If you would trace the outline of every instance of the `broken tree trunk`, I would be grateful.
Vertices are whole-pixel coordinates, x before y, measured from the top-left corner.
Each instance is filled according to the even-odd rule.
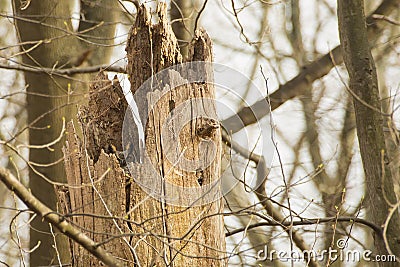
[[[212,62],[211,43],[206,33],[199,31],[190,48],[190,57],[192,61],[171,69],[166,68],[182,63],[177,41],[166,19],[166,5],[161,3],[158,12],[158,24],[152,25],[150,16],[143,6],[139,9],[136,22],[130,33],[127,46],[128,74],[144,131],[144,137],[139,137],[138,129],[117,80],[110,81],[101,73],[91,87],[89,107],[81,109],[80,116],[84,134],[83,141],[77,137],[72,123],[68,126],[67,143],[64,151],[69,187],[59,190],[60,199],[64,202],[66,218],[72,221],[108,251],[128,266],[226,266],[225,245],[219,177],[221,156],[221,135],[214,104],[214,88],[212,84],[212,69],[208,63],[193,63],[193,61]],[[71,248],[74,266],[98,266],[99,262],[87,252],[72,243]]]

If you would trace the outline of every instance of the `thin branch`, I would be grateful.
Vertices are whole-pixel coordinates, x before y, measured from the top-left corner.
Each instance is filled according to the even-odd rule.
[[[382,20],[394,25],[399,26],[400,26],[400,22],[394,20],[386,16],[377,14],[372,15],[372,18],[378,20]]]
[[[303,238],[298,232],[293,229],[294,222],[293,217],[293,211],[291,207],[290,199],[289,194],[289,189],[283,169],[283,163],[278,148],[277,144],[274,138],[274,132],[276,127],[272,115],[271,105],[271,101],[269,97],[268,81],[263,72],[262,67],[261,68],[261,73],[264,79],[267,91],[267,100],[269,108],[271,130],[272,130],[271,140],[277,154],[281,170],[282,179],[285,187],[285,191],[287,196],[287,200],[290,220],[288,225],[284,229],[288,235],[290,240],[291,251],[293,251],[293,243],[295,243],[298,248],[303,251],[309,250],[308,246],[305,242]],[[263,206],[268,212],[276,221],[281,222],[285,221],[283,214],[278,210],[274,208],[271,202],[267,201],[267,195],[265,181],[256,189],[256,195],[260,202]],[[307,263],[309,267],[310,266],[316,267],[320,265],[313,259],[309,258]]]
[[[195,20],[194,27],[194,33],[196,33],[198,22],[202,13],[204,10],[207,4],[208,0],[205,0],[202,7],[199,12]]]
[[[312,83],[328,74],[334,66],[332,59],[333,57],[337,64],[341,64],[343,61],[341,46],[339,45],[320,58],[309,64],[303,67],[302,71],[295,77],[279,87],[276,91],[269,95],[271,103],[271,110],[274,110],[283,104],[288,100],[303,95],[308,90],[310,90]],[[250,106],[245,107],[238,111],[238,113],[224,121],[223,124],[228,126],[229,130],[233,133],[240,131],[244,127],[253,124],[263,117],[267,115],[269,111],[265,109],[265,105],[266,99],[262,99]],[[368,29],[368,33],[372,40],[371,44],[383,33],[382,28],[374,23],[373,15],[371,15],[366,19],[369,25]],[[373,13],[386,15],[391,13],[398,2],[397,0],[387,0],[382,2],[380,6]],[[241,123],[237,123],[238,117],[241,119]]]
[[[386,248],[388,251],[390,255],[394,255],[394,254],[390,245],[389,241],[387,237],[388,233],[388,229],[390,221],[395,213],[397,213],[399,209],[400,205],[400,201],[399,201],[392,207],[385,221],[383,228],[383,238]],[[400,262],[398,255],[396,255],[396,261],[399,262]]]
[[[76,68],[57,69],[49,68],[29,67],[20,65],[16,65],[0,64],[0,68],[5,69],[9,69],[21,71],[25,71],[35,73],[45,73],[59,75],[72,75],[76,74],[95,73],[104,70],[116,72],[121,73],[126,73],[126,71],[124,67],[105,65],[99,65],[86,67]]]
[[[320,218],[304,219],[300,221],[286,222],[264,222],[252,224],[245,227],[239,228],[229,232],[224,235],[228,237],[244,231],[247,231],[254,228],[265,226],[301,226],[318,224],[323,223],[339,222],[358,223],[366,226],[372,229],[376,233],[380,236],[382,236],[382,228],[379,226],[367,220],[355,217],[337,217],[333,216],[333,217]]]
[[[120,262],[102,248],[97,246],[97,243],[82,232],[78,230],[65,220],[64,218],[53,211],[32,195],[30,191],[19,181],[6,169],[0,167],[0,180],[12,191],[33,211],[39,215],[45,220],[57,228],[64,234],[79,244],[101,261],[107,265],[117,267],[122,265]]]

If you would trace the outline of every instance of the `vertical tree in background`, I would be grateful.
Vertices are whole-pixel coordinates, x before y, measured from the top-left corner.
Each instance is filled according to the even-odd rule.
[[[3,129],[8,117],[16,117],[13,112],[0,110],[0,142],[0,165],[13,153],[18,154],[27,142],[21,135],[29,128],[31,187],[33,195],[20,184],[5,183],[36,215],[31,228],[31,248],[38,246],[32,253],[26,252],[25,235],[17,223],[26,225],[27,211],[7,206],[12,198],[4,196],[0,210],[12,214],[2,228],[0,242],[9,242],[0,248],[0,263],[12,264],[30,254],[31,266],[70,264],[77,266],[97,266],[101,264],[141,266],[285,266],[291,263],[258,259],[256,254],[264,249],[292,251],[340,249],[337,242],[340,238],[350,245],[342,251],[372,249],[374,255],[400,254],[398,242],[398,188],[393,191],[393,184],[399,184],[398,133],[395,123],[399,117],[397,90],[398,48],[399,0],[364,1],[360,0],[221,1],[173,0],[168,2],[169,20],[164,7],[156,10],[157,1],[82,0],[66,1],[13,1],[14,13],[2,11],[0,24],[16,28],[20,42],[10,44],[8,36],[0,49],[0,68],[18,70],[18,75],[25,75],[27,90],[17,92],[24,87],[6,84],[0,90],[0,109],[5,98],[10,108],[17,97],[27,97],[28,127],[24,128],[26,121],[22,119],[16,130]],[[161,78],[156,74],[172,65],[195,60],[211,60],[210,38],[213,42],[216,61],[239,70],[250,78],[233,89],[237,99],[217,88],[217,99],[232,108],[232,113],[220,112],[222,126],[228,124],[232,131],[221,136],[217,126],[205,139],[198,127],[210,123],[194,115],[197,108],[215,111],[213,107],[193,105],[189,112],[179,114],[175,108],[202,95],[213,99],[213,88],[203,81],[173,89],[174,84],[188,78],[171,71]],[[159,176],[171,183],[200,189],[217,177],[219,164],[224,172],[229,191],[224,196],[224,214],[221,201],[201,206],[180,207],[152,198],[136,183],[137,179],[151,180]],[[149,174],[137,161],[126,163],[124,152],[140,153],[139,136],[133,135],[133,148],[121,143],[121,128],[127,106],[123,78],[128,79],[143,123],[143,111],[150,110],[144,136],[148,152],[157,172]],[[212,140],[223,153],[208,169],[187,171],[169,158],[171,151],[178,151],[192,161],[204,156],[199,149]],[[271,119],[259,129],[273,131],[271,138],[278,146],[260,155],[258,134],[255,126],[265,115]],[[118,61],[127,63],[126,69],[109,67],[103,72],[115,44],[116,26],[119,36],[127,41],[126,57],[122,45],[118,46]],[[170,143],[161,142],[162,125],[172,116],[191,114],[192,121],[179,129],[177,121],[169,125]],[[0,179],[9,182],[11,175],[23,178],[10,156],[6,172],[0,167]],[[348,266],[346,261],[332,261],[326,258],[324,263],[308,258],[307,266]],[[32,196],[36,196],[52,209],[39,210],[32,204]],[[80,7],[79,25],[70,20],[77,1]],[[152,89],[144,94],[138,88],[151,76]],[[50,227],[39,215],[61,229],[54,238]],[[111,69],[121,74],[110,81],[104,72]],[[280,154],[269,167],[267,156],[274,151]],[[248,178],[252,175],[262,182],[255,189]],[[78,233],[87,241],[85,245],[70,233]],[[269,89],[259,71],[261,65],[268,80]],[[245,133],[252,144],[242,148]],[[350,77],[350,89],[346,85],[346,67]],[[336,37],[338,17],[341,45]],[[203,31],[193,32],[201,26],[205,27],[211,38]],[[378,264],[361,260],[360,266]],[[378,87],[375,63],[380,71]],[[225,217],[225,240],[221,218]],[[228,79],[235,83],[237,77],[232,74]],[[262,94],[256,94],[253,81]],[[271,110],[262,104],[270,101]],[[77,107],[82,107],[76,121]],[[72,238],[68,242],[61,232]],[[7,86],[16,88],[5,93]],[[136,15],[134,27],[128,32]],[[153,188],[167,188],[164,184]],[[2,235],[9,231],[9,239]],[[148,9],[140,8],[142,2]]]
[[[13,0],[13,7],[16,18],[17,34],[22,44],[21,48],[23,64],[43,68],[61,69],[90,64],[106,64],[109,59],[115,30],[118,2],[113,0],[89,1],[84,0],[80,1],[81,18],[78,31],[73,30],[71,16],[75,3],[74,1],[45,0],[41,1],[25,1]],[[27,88],[27,107],[29,131],[30,157],[30,179],[29,185],[34,195],[56,211],[56,196],[52,182],[66,182],[61,149],[64,140],[62,131],[63,123],[76,118],[78,104],[85,100],[88,84],[88,77],[84,75],[76,75],[72,77],[47,73],[33,73],[27,72],[24,77]],[[53,237],[49,234],[49,228],[47,224],[42,222],[40,218],[36,218],[32,223],[30,238],[31,247],[39,246],[30,256],[32,266],[47,265],[54,261]],[[65,240],[57,240],[59,251],[63,261],[69,258]]]
[[[89,93],[90,105],[84,118],[82,146],[74,144],[73,128],[68,127],[69,138],[66,149],[66,163],[68,182],[73,186],[62,196],[71,196],[63,199],[63,211],[68,214],[74,211],[81,211],[86,214],[118,215],[123,218],[123,212],[138,209],[129,218],[140,223],[140,227],[114,224],[110,219],[104,223],[92,219],[74,220],[93,240],[102,241],[93,233],[107,233],[122,234],[129,230],[133,236],[138,235],[137,239],[120,237],[126,242],[106,242],[106,247],[117,256],[131,263],[135,262],[139,265],[164,264],[182,266],[185,262],[195,266],[225,266],[222,209],[221,200],[203,206],[190,208],[164,204],[151,198],[129,179],[125,181],[126,175],[110,159],[102,159],[100,149],[108,150],[111,146],[121,149],[121,132],[115,131],[106,142],[109,146],[103,146],[100,132],[106,124],[108,130],[122,124],[127,105],[117,110],[122,117],[113,117],[114,121],[106,121],[108,112],[114,110],[110,105],[115,95],[120,102],[124,100],[121,88],[108,83],[105,75],[100,75]],[[99,64],[108,59],[109,45],[113,43],[114,23],[111,10],[119,5],[108,2],[81,1],[82,19],[77,33],[72,32],[72,23],[66,14],[71,14],[72,6],[66,2],[44,1],[35,5],[17,6],[19,20],[18,31],[21,42],[29,44],[23,47],[25,65],[59,69]],[[29,143],[44,146],[31,148],[30,158],[32,171],[30,182],[33,194],[53,210],[58,210],[52,182],[66,183],[60,151],[63,142],[63,124],[73,118],[86,95],[88,77],[81,75],[70,78],[48,73],[40,74],[26,74],[26,81],[30,89],[27,103],[31,129]],[[128,70],[133,92],[156,71],[183,62],[177,42],[167,21],[165,5],[160,5],[159,24],[152,26],[149,12],[143,7],[139,8],[136,24],[128,41]],[[179,94],[171,93],[170,100],[164,99],[158,103],[151,116],[146,133],[149,137],[146,143],[155,163],[164,165],[159,171],[161,176],[179,184],[181,178],[170,174],[174,163],[167,161],[163,145],[155,140],[160,140],[161,128],[171,108],[169,103],[173,101],[179,104],[198,95],[213,97],[215,90],[207,85],[192,87],[188,85],[180,87]],[[76,266],[99,264],[78,247],[61,238],[54,240],[47,225],[37,219],[31,234],[31,246],[41,243],[31,256],[32,266],[53,264],[59,261],[66,264],[72,263]],[[214,136],[216,144],[215,164],[200,173],[192,172],[186,176],[191,187],[195,183],[201,191],[201,186],[219,179],[221,144],[218,130]],[[176,138],[184,137],[183,144],[193,148],[188,156],[196,160],[207,155],[199,152],[201,139],[193,135],[203,122],[201,118],[191,118],[197,121]],[[206,34],[198,35],[188,55],[194,61],[212,61],[211,42]],[[90,183],[95,175],[104,176],[112,166],[115,174],[97,179],[104,180],[109,184],[93,184],[93,188],[73,187]],[[136,99],[140,112],[146,112],[148,103],[145,94],[143,99]],[[204,102],[205,112],[215,113],[215,108]],[[96,152],[96,157],[89,158],[85,151]],[[156,228],[147,231],[147,220]],[[32,33],[31,23],[38,27],[37,33]],[[146,176],[146,172],[142,170],[134,175]],[[205,67],[206,77],[210,79],[209,70]],[[93,160],[89,168],[83,167]],[[129,183],[125,192],[124,182]],[[172,80],[183,78],[170,76]],[[36,160],[43,168],[37,168]],[[104,197],[105,202],[97,202]],[[118,182],[112,181],[119,176]]]
[[[179,44],[181,53],[185,60],[188,56],[189,49],[188,51],[189,44],[193,37],[196,18],[197,16],[197,12],[195,8],[197,0],[172,0],[170,6],[170,13],[172,28],[177,39]]]
[[[380,101],[377,77],[374,60],[372,56],[368,39],[363,0],[338,0],[338,15],[340,39],[342,45],[344,60],[349,76],[349,89],[354,95],[353,101],[354,105],[358,138],[365,176],[366,192],[366,203],[368,210],[367,217],[374,223],[388,229],[384,236],[380,233],[374,233],[375,246],[379,255],[386,255],[390,252],[400,256],[399,236],[400,224],[398,212],[396,210],[388,222],[386,220],[393,207],[397,201],[393,186],[392,172],[388,165],[393,159],[389,158],[383,130],[384,127]],[[388,239],[386,245],[383,238]],[[385,262],[381,266],[387,266]]]

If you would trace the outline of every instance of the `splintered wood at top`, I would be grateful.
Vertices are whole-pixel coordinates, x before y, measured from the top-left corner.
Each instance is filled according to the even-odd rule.
[[[167,148],[161,144],[162,127],[173,108],[193,99],[214,98],[214,87],[210,84],[185,84],[177,88],[173,86],[182,78],[177,71],[166,72],[163,76],[168,82],[168,87],[160,87],[156,78],[154,78],[155,87],[138,90],[141,85],[153,75],[164,69],[182,62],[177,41],[167,20],[165,5],[160,5],[158,12],[158,24],[152,25],[150,17],[145,8],[139,9],[136,22],[129,35],[127,47],[128,71],[132,90],[145,128],[146,148],[154,167],[162,178],[169,183],[187,187],[195,187],[201,190],[202,183],[209,183],[219,178],[221,147],[221,137],[218,128],[215,133],[210,133],[210,137],[216,146],[216,158],[202,173],[204,179],[200,185],[198,176],[200,172],[193,171],[189,172],[182,171],[166,158],[166,149],[172,149],[179,143],[181,147],[186,149],[184,156],[190,160],[198,160],[202,157],[206,158],[208,154],[201,154],[199,150],[200,138],[196,134],[196,126],[205,124],[202,118],[194,118],[177,133],[170,136],[173,141]],[[132,203],[143,203],[139,208],[140,212],[133,214],[135,221],[142,221],[151,222],[153,233],[158,233],[166,237],[160,242],[156,239],[146,238],[147,245],[140,241],[138,248],[138,254],[142,264],[147,265],[152,261],[162,262],[176,266],[225,266],[224,253],[225,248],[222,216],[216,215],[222,211],[222,205],[219,199],[212,203],[189,208],[160,203],[156,199],[143,201],[149,196],[144,192],[137,189],[131,193]],[[199,31],[195,39],[189,48],[191,61],[212,61],[211,41],[205,32]],[[212,70],[206,65],[193,65],[192,71],[203,73],[206,81],[212,81]],[[204,103],[204,113],[216,118],[215,106]],[[151,246],[156,250],[165,251],[163,255],[158,254],[159,260],[144,255],[152,251]],[[140,170],[140,165],[133,164],[138,169],[134,176],[142,177],[148,175],[144,169]],[[142,114],[149,109],[148,118]],[[147,179],[157,179],[153,176]],[[139,241],[140,237],[133,240]],[[179,196],[184,198],[189,196]]]
[[[130,31],[126,49],[128,61],[127,72],[130,78],[131,84],[131,90],[134,94],[138,88],[149,78],[154,74],[165,68],[178,64],[182,62],[182,57],[179,51],[178,43],[167,20],[166,11],[166,5],[160,4],[158,8],[158,14],[159,20],[158,24],[154,25],[151,24],[151,19],[147,9],[143,5],[138,11],[135,24]]]
[[[114,222],[116,222],[124,234],[132,234],[126,238],[120,237],[104,244],[104,248],[131,266],[138,260],[141,266],[225,266],[225,245],[222,213],[222,204],[220,199],[200,206],[186,207],[174,206],[149,196],[135,180],[139,178],[148,181],[161,177],[170,183],[201,190],[204,185],[219,178],[221,147],[220,129],[216,127],[206,136],[215,143],[216,158],[204,170],[187,172],[181,170],[166,158],[166,147],[162,147],[161,138],[162,128],[172,109],[188,101],[195,99],[214,99],[214,87],[208,83],[190,84],[186,83],[177,88],[173,88],[178,82],[182,82],[185,78],[175,71],[167,72],[168,85],[163,88],[158,85],[143,91],[137,89],[153,75],[164,69],[182,62],[177,41],[167,20],[165,3],[158,7],[158,24],[152,25],[149,13],[144,6],[139,8],[136,22],[130,32],[127,43],[128,71],[132,91],[142,119],[146,117],[142,114],[153,106],[148,115],[148,121],[144,123],[146,150],[160,176],[156,178],[153,173],[138,162],[132,162],[129,175],[119,166],[113,151],[108,150],[109,146],[120,148],[120,130],[127,105],[120,96],[122,91],[117,83],[111,84],[104,74],[99,74],[92,87],[90,106],[81,110],[81,122],[84,129],[84,140],[80,141],[75,134],[73,127],[69,126],[65,151],[65,160],[69,185],[84,185],[80,187],[69,187],[72,213],[86,213],[86,216],[71,217],[73,222],[80,226],[97,242],[103,242],[112,235],[121,235]],[[192,118],[183,128],[171,137],[173,144],[181,143],[187,150],[184,156],[191,160],[198,160],[208,157],[207,149],[201,153],[199,145],[202,141],[195,128],[206,124],[207,120],[203,118]],[[212,61],[211,41],[205,32],[199,31],[189,50],[192,60]],[[76,266],[97,266],[98,262],[85,251],[73,244],[71,248],[74,255]],[[215,106],[205,101],[202,106],[193,107],[188,113],[204,109],[204,113],[216,118]],[[205,65],[194,67],[190,71],[203,74],[207,81],[212,81],[212,69]],[[124,218],[128,220],[111,220],[104,217],[111,215],[117,218]],[[132,133],[133,143],[137,145],[138,137],[136,133]],[[158,99],[154,105],[150,105],[151,99]],[[107,101],[108,97],[117,101]],[[92,216],[89,212],[100,216]],[[124,241],[130,242],[129,247]]]

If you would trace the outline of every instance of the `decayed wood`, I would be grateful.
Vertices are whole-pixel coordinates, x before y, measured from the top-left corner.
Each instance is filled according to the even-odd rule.
[[[90,86],[89,99],[88,105],[81,108],[79,115],[81,121],[84,129],[86,141],[86,148],[90,157],[96,162],[98,159],[102,148],[107,152],[115,150],[122,151],[121,134],[125,112],[128,106],[121,87],[116,77],[113,81],[108,80],[107,76],[101,71]]]
[[[186,84],[173,88],[185,78],[175,71],[170,71],[163,75],[163,79],[168,81],[169,86],[161,88],[156,84],[155,89],[137,90],[152,75],[170,66],[181,63],[181,56],[179,52],[177,41],[166,19],[165,6],[161,5],[158,12],[159,20],[158,24],[152,25],[148,14],[144,7],[139,10],[135,26],[131,30],[127,45],[128,69],[132,92],[136,92],[135,98],[142,121],[146,122],[145,132],[146,150],[159,175],[165,182],[187,188],[191,187],[201,190],[202,186],[210,184],[219,178],[221,147],[220,129],[211,123],[216,116],[215,106],[208,101],[199,100],[202,104],[193,106],[188,112],[208,114],[207,118],[194,118],[181,128],[167,131],[168,144],[162,144],[160,137],[163,132],[162,127],[171,113],[171,102],[176,107],[188,100],[214,98],[214,87],[209,84]],[[151,229],[152,234],[143,239],[134,238],[132,245],[137,245],[137,252],[142,266],[148,266],[153,263],[159,266],[225,266],[224,253],[225,249],[223,231],[222,204],[219,199],[213,203],[189,208],[170,205],[151,198],[141,190],[136,189],[131,191],[131,209],[139,210],[131,213],[132,219],[138,222],[146,222],[145,229]],[[207,150],[208,146],[204,142],[204,137],[212,140],[215,146],[212,163],[200,173],[195,171],[186,171],[179,168],[167,156],[169,150],[180,149],[187,160],[204,160],[211,156],[212,149]],[[210,38],[203,32],[199,32],[190,49],[191,60],[212,61],[212,56]],[[145,181],[147,175],[142,165],[136,163],[132,166],[136,171],[133,175]],[[211,73],[206,65],[202,68],[196,68],[192,71],[203,71],[207,81],[211,81]],[[179,195],[183,204],[186,200],[184,195]],[[206,133],[207,136],[201,136],[201,132]],[[155,177],[147,177],[150,181]],[[148,110],[149,114],[143,114]],[[159,239],[153,236],[159,235]]]
[[[119,161],[114,154],[105,154],[118,150],[122,150],[121,135],[123,118],[127,105],[121,87],[116,79],[110,81],[104,73],[100,73],[90,87],[89,98],[89,105],[81,108],[79,115],[83,130],[83,140],[78,139],[73,123],[68,124],[66,144],[64,148],[64,160],[69,187],[60,189],[59,196],[67,218],[83,229],[86,234],[98,243],[104,242],[104,248],[116,257],[123,259],[127,265],[133,265],[134,256],[129,244],[129,238],[120,237],[107,241],[113,237],[129,232],[129,224],[122,222],[126,212],[126,185],[129,181],[129,178],[120,166]],[[73,266],[99,266],[99,261],[75,243],[70,244]]]
[[[91,87],[89,107],[81,109],[81,122],[83,126],[84,140],[79,140],[72,125],[68,126],[67,142],[64,151],[69,187],[59,191],[67,214],[76,214],[67,218],[85,230],[94,240],[103,244],[105,249],[131,266],[226,266],[222,208],[218,179],[220,172],[221,148],[221,135],[214,104],[209,99],[214,99],[214,86],[205,82],[187,83],[186,79],[194,73],[199,73],[207,81],[212,81],[212,71],[208,65],[192,66],[183,74],[169,69],[163,77],[168,85],[162,86],[156,81],[155,86],[138,92],[139,87],[152,75],[168,67],[181,63],[182,59],[177,42],[166,17],[166,6],[161,4],[158,11],[158,23],[153,25],[149,14],[144,7],[139,8],[136,22],[130,33],[127,46],[128,70],[131,86],[145,130],[145,149],[157,174],[136,158],[128,163],[130,172],[120,167],[120,163],[113,153],[125,149],[121,142],[121,129],[127,105],[124,101],[119,83],[109,81],[101,73]],[[200,198],[193,206],[188,206],[191,194],[181,194],[173,205],[152,197],[139,185],[138,181],[150,185],[159,185],[164,190],[157,190],[167,194],[175,185],[194,193],[215,194],[216,201],[210,202]],[[190,60],[212,61],[211,41],[205,32],[199,32],[190,49]],[[168,132],[162,129],[175,107],[196,99],[184,114],[189,114],[189,120],[181,128],[175,120]],[[99,262],[74,243],[71,247],[75,266],[95,266]],[[136,148],[135,154],[139,157],[138,137],[135,127],[130,135]],[[181,166],[177,165],[171,151],[180,154],[187,161]],[[193,170],[192,161],[209,162],[204,168]],[[125,235],[107,242],[110,236]],[[164,144],[161,139],[162,133],[169,142]],[[121,219],[109,220],[110,214]],[[204,114],[192,118],[190,114]],[[208,191],[208,185],[216,185]],[[177,205],[183,202],[185,207]]]

